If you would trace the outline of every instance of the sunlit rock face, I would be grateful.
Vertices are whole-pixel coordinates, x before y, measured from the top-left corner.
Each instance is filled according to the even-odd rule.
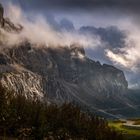
[[[9,90],[14,91],[14,92],[16,96],[16,93],[20,94],[24,94],[26,98],[37,98],[42,99],[40,98],[44,97],[42,85],[42,77],[39,76],[30,72],[26,71],[20,71],[16,72],[2,74],[4,75],[1,77],[1,82],[3,85],[4,86],[8,88]]]

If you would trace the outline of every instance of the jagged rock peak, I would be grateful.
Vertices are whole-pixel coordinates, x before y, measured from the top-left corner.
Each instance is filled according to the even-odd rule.
[[[78,46],[80,45],[75,43],[70,46],[71,51],[74,51],[76,53],[80,53],[85,56],[85,52],[84,47],[80,46]]]
[[[4,9],[1,3],[0,5],[0,28],[2,28],[6,31],[10,32],[14,32],[18,33],[19,32],[23,29],[23,26],[19,24],[17,25],[16,25],[12,22],[11,21],[9,18],[4,18]]]

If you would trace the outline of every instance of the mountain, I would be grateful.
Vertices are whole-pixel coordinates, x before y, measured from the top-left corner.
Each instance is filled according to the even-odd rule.
[[[34,48],[30,43],[26,43],[16,48],[12,48],[4,49],[0,52],[0,62],[1,82],[7,87],[19,93],[24,92],[27,97],[31,97],[35,95],[41,98],[47,99],[48,101],[63,102],[70,102],[74,101],[82,103],[86,105],[97,107],[110,108],[110,103],[114,107],[121,103],[122,104],[120,97],[126,93],[127,87],[127,82],[124,75],[122,71],[112,66],[106,64],[102,65],[98,62],[93,61],[86,57],[84,49],[74,45],[70,47],[46,48]]]
[[[100,62],[96,62],[90,59],[86,56],[85,51],[83,47],[76,44],[69,46],[60,46],[56,47],[40,45],[33,44],[27,41],[26,41],[17,46],[6,47],[0,42],[1,47],[0,56],[0,83],[5,87],[15,92],[15,94],[24,94],[28,98],[32,98],[36,97],[42,100],[50,103],[54,103],[61,104],[65,102],[74,102],[80,105],[81,107],[86,108],[95,113],[107,117],[115,118],[121,115],[126,116],[131,116],[131,113],[123,115],[123,110],[116,113],[120,108],[127,108],[128,110],[137,111],[137,108],[134,108],[135,102],[133,102],[131,97],[127,99],[128,85],[123,72],[113,66],[105,64],[101,65]],[[2,24],[1,28],[8,32],[15,32],[17,33],[21,31],[23,27],[20,25],[14,25],[11,21],[6,19],[2,16],[0,20]],[[2,10],[0,7],[0,14]]]

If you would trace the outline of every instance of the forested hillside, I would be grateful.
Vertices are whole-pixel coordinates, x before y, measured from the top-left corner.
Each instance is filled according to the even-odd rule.
[[[68,139],[77,140],[123,140],[123,136],[108,126],[107,122],[103,119],[93,115],[87,112],[81,111],[81,109],[75,105],[73,105],[70,103],[64,104],[60,106],[58,106],[54,104],[47,104],[39,101],[35,98],[31,100],[32,99],[29,99],[25,98],[24,94],[19,94],[15,96],[13,92],[9,91],[1,86],[0,87],[0,134],[1,138],[7,138],[5,137],[12,138],[10,137],[15,138],[23,139],[21,138],[27,139],[40,140],[45,138],[51,140],[70,140]]]

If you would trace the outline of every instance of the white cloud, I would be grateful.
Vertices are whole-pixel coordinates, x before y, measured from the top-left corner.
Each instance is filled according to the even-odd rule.
[[[119,48],[114,50],[106,50],[106,54],[110,60],[114,62],[115,64],[120,65],[132,71],[136,72],[140,71],[140,60],[139,62],[140,58],[140,29],[139,27],[135,25],[136,24],[131,22],[133,21],[130,21],[129,24],[127,22],[125,26],[123,25],[128,32],[127,33],[127,37],[125,39],[125,43],[123,48]]]
[[[21,8],[15,5],[13,5],[10,3],[6,8],[6,16],[11,18],[10,19],[16,24],[22,23],[20,24],[22,24],[24,28],[23,28],[22,32],[21,32],[17,34],[6,32],[3,31],[6,37],[6,39],[5,41],[7,45],[16,45],[22,42],[26,39],[32,43],[46,46],[52,46],[56,47],[61,46],[69,46],[74,43],[76,43],[85,47],[92,47],[93,48],[101,44],[100,40],[97,36],[93,37],[86,35],[80,35],[79,33],[75,32],[62,32],[54,30],[48,23],[45,18],[41,15],[36,15],[36,18],[32,20],[28,20],[32,17],[28,17],[28,15],[24,12],[21,9]],[[31,15],[34,17],[35,17],[35,15]]]

